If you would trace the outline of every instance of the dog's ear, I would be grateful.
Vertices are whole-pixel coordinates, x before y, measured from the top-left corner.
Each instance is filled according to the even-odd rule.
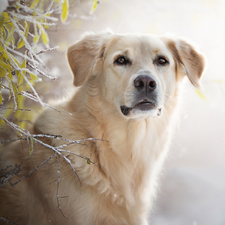
[[[188,42],[184,40],[179,39],[177,40],[173,39],[173,40],[170,39],[169,43],[169,47],[171,50],[175,59],[175,61],[177,61],[180,71],[185,75],[187,75],[192,84],[196,87],[199,88],[201,87],[200,80],[202,76],[205,66],[205,59],[203,55],[198,51],[196,49],[193,45]]]
[[[106,45],[106,41],[112,33],[112,32],[108,30],[108,31],[100,33],[86,33],[81,40],[77,42],[73,45],[69,47],[67,54],[69,64],[74,76],[74,85],[76,86],[80,86],[88,80],[91,75],[93,71],[93,67],[95,66],[96,61],[100,58],[104,56],[104,52]]]

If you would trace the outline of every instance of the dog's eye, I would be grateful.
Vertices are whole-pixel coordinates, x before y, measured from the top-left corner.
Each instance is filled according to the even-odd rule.
[[[168,62],[165,58],[161,57],[159,57],[157,61],[158,61],[159,64],[164,65],[168,63]]]
[[[118,58],[114,61],[114,65],[115,64],[120,66],[121,64],[121,66],[129,64],[130,66],[132,64],[131,60],[129,58],[122,56],[118,56]]]
[[[124,57],[120,57],[115,61],[119,64],[125,64],[126,63],[126,59]]]

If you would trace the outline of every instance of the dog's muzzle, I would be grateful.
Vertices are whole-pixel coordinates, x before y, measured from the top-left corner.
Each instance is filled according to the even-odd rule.
[[[153,110],[158,110],[157,115],[160,116],[161,114],[161,109],[158,105],[158,96],[157,98],[158,86],[157,81],[152,77],[151,76],[141,75],[136,78],[133,83],[135,88],[135,98],[133,102],[131,107],[129,107],[125,105],[120,106],[121,111],[125,116],[129,115],[132,110],[149,111],[155,109]]]

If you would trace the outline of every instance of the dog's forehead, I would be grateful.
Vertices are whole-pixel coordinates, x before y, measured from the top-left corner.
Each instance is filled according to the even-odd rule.
[[[169,53],[168,47],[167,46],[164,41],[164,40],[157,36],[152,35],[132,34],[129,34],[125,35],[117,35],[112,37],[111,44],[111,49],[114,51],[122,51],[125,49],[133,49],[131,50],[135,52],[137,51],[142,53],[143,54],[154,54],[161,53],[166,52],[164,53]]]

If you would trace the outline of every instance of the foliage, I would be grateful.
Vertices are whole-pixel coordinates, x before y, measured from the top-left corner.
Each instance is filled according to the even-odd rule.
[[[41,53],[52,50],[56,50],[58,47],[49,48],[49,38],[46,31],[50,26],[54,26],[58,20],[57,16],[60,17],[62,23],[65,23],[69,14],[69,0],[53,0],[49,1],[45,0],[30,0],[26,1],[20,0],[4,0],[6,7],[4,11],[0,10],[0,127],[2,127],[4,122],[1,119],[2,117],[9,118],[11,114],[14,114],[18,122],[17,124],[23,129],[25,127],[25,123],[21,120],[24,116],[29,119],[30,115],[26,113],[30,109],[24,109],[25,99],[28,98],[39,103],[43,106],[45,106],[35,89],[33,85],[37,82],[42,81],[42,77],[46,77],[49,79],[55,79],[55,77],[50,76],[44,72],[45,65],[40,56]],[[92,14],[95,10],[99,1],[93,0],[93,5],[91,11]],[[47,49],[38,50],[37,45],[42,42]],[[4,108],[6,104],[8,108]]]
[[[46,31],[50,26],[54,26],[56,21],[59,20],[54,16],[61,12],[61,21],[65,22],[68,16],[69,8],[69,4],[68,0],[61,1],[57,0],[51,1],[42,0],[24,1],[19,0],[17,1],[9,1],[9,4],[5,11],[0,14],[0,108],[5,109],[1,116],[7,118],[14,113],[17,120],[21,121],[27,109],[24,109],[24,103],[26,98],[28,98],[38,102],[43,106],[45,106],[35,89],[34,84],[42,80],[42,75],[50,79],[56,79],[46,74],[43,69],[45,66],[39,55],[49,50],[54,50],[58,48],[49,48],[49,38]],[[48,48],[37,52],[37,46],[41,42]],[[23,121],[18,123],[22,129],[26,127]],[[0,121],[0,126],[3,126],[3,120]],[[3,107],[7,104],[7,108]]]
[[[28,114],[26,113],[32,110],[25,107],[25,100],[30,99],[41,104],[41,106],[47,106],[55,109],[42,101],[34,87],[35,83],[42,81],[42,77],[46,77],[49,79],[55,79],[56,77],[49,76],[45,71],[45,65],[39,55],[48,51],[55,50],[59,47],[49,48],[49,38],[46,31],[50,26],[54,26],[58,19],[57,17],[60,17],[62,23],[66,23],[69,13],[69,0],[30,0],[26,1],[20,0],[4,0],[4,10],[0,9],[0,134],[4,130],[3,127],[5,124],[16,132],[20,139],[26,139],[30,147],[30,154],[32,154],[34,142],[39,142],[45,146],[46,145],[37,138],[41,137],[30,134],[28,130],[26,130],[25,121],[29,121],[32,114]],[[61,154],[59,147],[55,148],[51,146],[46,146],[54,151],[60,156],[64,158]],[[99,2],[94,0],[91,12],[92,14],[94,12]],[[46,48],[38,51],[38,46],[41,42]],[[65,139],[69,144],[78,142]],[[15,123],[9,120],[12,116],[16,119]],[[90,159],[83,156],[81,156],[90,164]],[[59,138],[51,135],[46,138]],[[9,140],[0,142],[1,143],[12,142]],[[66,158],[65,159],[69,164],[70,162]]]
[[[58,168],[57,197],[58,207],[65,218],[65,216],[60,208],[59,199],[60,197],[58,192],[60,176],[60,168],[59,157],[66,161],[77,178],[79,179],[70,159],[63,154],[72,154],[82,158],[89,164],[94,163],[87,157],[79,155],[64,149],[67,145],[76,144],[82,144],[82,142],[93,141],[92,138],[76,141],[67,139],[63,139],[61,135],[41,134],[30,134],[25,125],[25,121],[30,120],[31,114],[26,114],[32,110],[26,107],[26,98],[39,103],[42,106],[47,106],[55,109],[42,101],[34,87],[36,82],[41,82],[43,77],[49,79],[57,79],[45,72],[46,67],[40,55],[48,51],[56,50],[58,47],[49,48],[50,39],[46,30],[55,24],[60,19],[62,23],[66,22],[69,15],[69,0],[1,0],[0,9],[0,133],[2,136],[4,129],[4,125],[15,131],[19,139],[0,141],[0,144],[7,143],[18,140],[27,140],[30,150],[30,154],[33,154],[34,143],[39,143],[52,151],[52,156],[45,161],[35,167],[14,183],[11,181],[13,176],[18,175],[21,170],[21,165],[9,165],[5,168],[0,169],[0,187],[8,182],[12,187],[30,175],[40,167],[53,158],[57,158]],[[64,142],[64,144],[54,147],[45,143],[40,139],[44,137],[50,139],[56,139]],[[93,4],[90,14],[94,12],[99,1],[93,0]],[[7,220],[6,218],[0,217],[0,220],[11,223],[15,223]],[[44,49],[38,50],[41,45],[46,47]],[[12,121],[11,118],[15,118],[16,122]]]

